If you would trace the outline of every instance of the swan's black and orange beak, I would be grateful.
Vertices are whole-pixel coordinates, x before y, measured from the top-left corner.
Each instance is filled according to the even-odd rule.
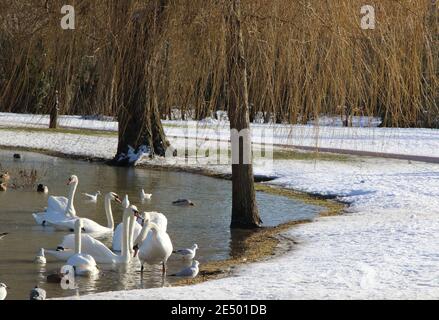
[[[70,185],[72,183],[72,179],[70,177],[67,182],[67,185]]]
[[[122,202],[119,196],[117,195],[115,195],[115,201],[120,204],[122,204]]]

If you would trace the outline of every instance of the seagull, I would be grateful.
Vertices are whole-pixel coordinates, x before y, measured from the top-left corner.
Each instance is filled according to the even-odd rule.
[[[98,190],[95,195],[90,194],[86,193],[83,193],[84,196],[88,198],[88,200],[93,202],[97,202],[98,196],[102,195],[101,194],[100,190],[99,192]]]
[[[177,200],[172,202],[173,205],[180,206],[195,206],[195,205],[191,200],[185,199],[179,199]]]
[[[42,264],[46,264],[46,260],[44,252],[44,250],[45,249],[41,248],[38,254],[35,258],[35,263]]]
[[[199,271],[199,262],[196,260],[194,260],[191,267],[186,268],[182,270],[177,273],[171,275],[171,276],[180,277],[189,277],[194,278],[198,275]]]
[[[0,240],[4,238],[5,236],[9,234],[10,233],[0,233]]]
[[[142,201],[147,200],[151,200],[152,194],[149,194],[145,193],[144,189],[143,188],[140,192],[140,197]]]
[[[173,253],[181,255],[184,260],[193,260],[196,254],[196,250],[198,249],[198,245],[196,244],[195,244],[191,247],[193,248],[182,249],[174,251],[173,252]]]
[[[5,300],[5,299],[7,295],[7,289],[9,289],[9,288],[6,284],[2,283],[0,283],[0,300]]]
[[[30,300],[46,300],[46,291],[43,289],[36,286],[35,288],[30,291]]]

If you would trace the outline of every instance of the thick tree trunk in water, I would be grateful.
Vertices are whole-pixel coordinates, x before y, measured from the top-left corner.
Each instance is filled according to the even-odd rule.
[[[233,0],[230,5],[230,9],[229,24],[230,28],[227,51],[228,53],[228,69],[229,73],[228,78],[228,101],[231,133],[235,130],[242,133],[246,130],[250,130],[246,63],[244,56],[244,50],[243,37],[241,28],[240,5],[240,0]],[[239,143],[239,162],[232,164],[232,217],[231,228],[238,228],[247,229],[260,227],[262,222],[259,215],[255,195],[251,148],[251,139],[249,134],[248,138],[238,139]],[[232,150],[235,149],[232,135]],[[236,154],[232,151],[232,157],[236,158]]]
[[[165,8],[168,1],[162,0],[149,1],[147,8],[134,12],[125,37],[126,42],[121,49],[117,63],[117,97],[115,101],[118,112],[119,128],[119,136],[117,153],[112,163],[118,165],[133,165],[139,155],[146,154],[151,157],[155,155],[164,156],[169,143],[166,139],[162,125],[158,108],[156,85],[157,78],[155,74],[157,61],[154,47],[158,43],[162,29],[162,23],[165,18]]]
[[[58,122],[59,104],[59,98],[58,91],[56,91],[55,94],[55,102],[51,110],[50,116],[49,127],[51,129],[57,129],[58,127]]]

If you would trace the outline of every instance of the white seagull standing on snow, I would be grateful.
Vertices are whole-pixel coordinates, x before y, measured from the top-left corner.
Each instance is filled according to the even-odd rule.
[[[184,260],[192,260],[194,259],[196,254],[196,250],[198,249],[198,245],[196,244],[195,244],[191,247],[193,248],[182,249],[174,251],[173,253],[180,255],[181,255]]]
[[[198,275],[199,271],[199,262],[196,260],[194,260],[192,264],[192,266],[186,268],[175,274],[170,275],[172,276],[179,277],[189,277],[194,278]]]
[[[86,193],[83,193],[83,194],[87,199],[89,201],[93,202],[97,202],[98,196],[102,195],[101,194],[100,190],[99,192],[98,190],[94,195]]]

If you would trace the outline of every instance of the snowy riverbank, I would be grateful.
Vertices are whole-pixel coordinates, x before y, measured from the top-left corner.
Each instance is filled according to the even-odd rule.
[[[349,213],[342,216],[322,218],[313,223],[297,226],[284,234],[301,242],[295,250],[273,260],[239,267],[233,277],[211,281],[193,286],[103,293],[80,298],[87,299],[202,299],[208,297],[218,299],[375,299],[439,298],[439,191],[439,165],[417,162],[356,157],[348,161],[277,160],[270,173],[279,177],[271,183],[298,190],[325,194],[338,195],[340,199],[351,203]],[[415,155],[439,156],[439,131],[422,129],[337,128],[329,127],[322,128],[304,127],[296,130],[311,130],[318,132],[321,145],[330,145]],[[115,154],[117,136],[52,133],[1,129],[0,145],[41,149],[75,155],[110,158]],[[23,119],[10,114],[5,122],[6,114],[0,114],[1,126],[19,126]],[[80,119],[83,126],[99,129],[114,130],[114,124],[100,121],[98,126]],[[316,143],[315,136],[303,134],[303,140],[292,137],[290,143]],[[266,166],[256,166],[255,171],[259,174],[267,174]],[[171,126],[167,128],[169,135],[176,128]],[[218,170],[229,170],[224,166]]]

